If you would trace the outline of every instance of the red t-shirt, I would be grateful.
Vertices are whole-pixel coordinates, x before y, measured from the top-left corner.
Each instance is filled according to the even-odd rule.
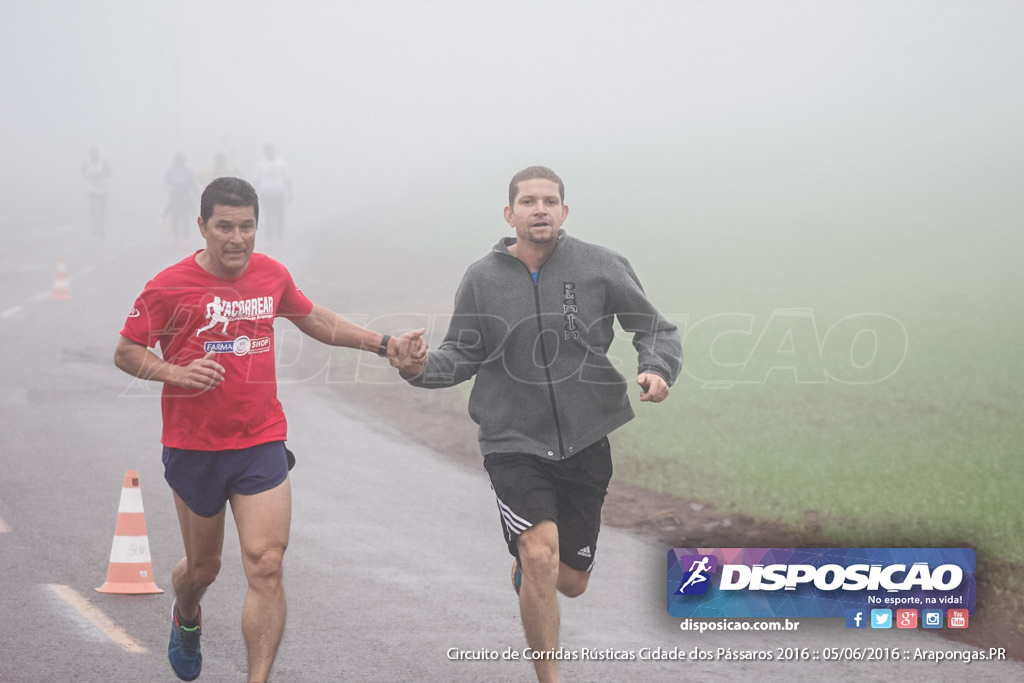
[[[286,438],[286,419],[277,395],[273,323],[276,316],[303,317],[311,313],[314,304],[296,287],[287,267],[263,254],[253,253],[245,272],[236,279],[220,278],[203,269],[195,260],[195,254],[164,270],[148,283],[136,302],[120,335],[151,348],[159,344],[164,360],[183,366],[213,350],[217,360],[225,369],[225,379],[217,388],[207,391],[187,390],[165,383],[162,394],[163,444],[170,447],[206,451],[244,448]]]

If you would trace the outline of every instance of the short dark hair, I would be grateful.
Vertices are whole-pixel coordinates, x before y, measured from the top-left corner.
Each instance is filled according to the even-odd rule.
[[[564,203],[564,184],[560,177],[553,171],[549,168],[542,166],[532,166],[519,171],[512,179],[509,186],[509,207],[513,206],[516,197],[518,193],[518,186],[520,182],[535,179],[542,179],[549,180],[556,183],[558,187],[561,201]]]
[[[232,177],[220,177],[210,182],[203,192],[201,197],[200,216],[204,225],[212,215],[216,205],[241,207],[251,206],[258,223],[259,211],[259,204],[257,192],[251,184],[243,179]]]

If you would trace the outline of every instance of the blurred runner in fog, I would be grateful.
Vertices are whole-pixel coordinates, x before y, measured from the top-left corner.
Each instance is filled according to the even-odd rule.
[[[259,193],[263,217],[261,226],[266,232],[268,238],[283,236],[285,203],[292,201],[292,187],[284,161],[276,155],[274,144],[267,144],[264,148],[265,157],[257,165],[253,184]]]
[[[179,152],[174,158],[172,164],[165,173],[165,184],[169,193],[168,202],[164,212],[164,220],[170,220],[172,230],[175,236],[182,243],[186,243],[195,219],[194,210],[197,200],[194,174],[187,166],[184,154]]]
[[[217,152],[214,156],[213,162],[202,169],[199,175],[200,185],[205,186],[217,178],[224,177],[238,177],[240,174],[237,167],[229,161],[226,155],[222,152]]]
[[[104,229],[107,201],[108,180],[113,173],[108,162],[101,158],[98,148],[94,146],[89,149],[88,157],[82,167],[82,176],[86,180],[90,209],[90,219],[94,234],[102,238],[104,233]]]

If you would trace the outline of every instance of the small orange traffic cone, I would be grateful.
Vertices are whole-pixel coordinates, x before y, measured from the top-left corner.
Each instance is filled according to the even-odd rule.
[[[119,506],[117,521],[112,545],[106,582],[97,591],[107,593],[130,594],[150,594],[164,592],[153,582],[153,573],[138,473],[134,470],[128,470],[125,475]]]
[[[51,298],[54,300],[70,300],[70,293],[69,282],[64,258],[60,257],[58,261],[54,285]]]

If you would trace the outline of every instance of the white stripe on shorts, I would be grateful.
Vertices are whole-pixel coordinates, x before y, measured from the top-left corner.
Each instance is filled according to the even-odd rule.
[[[519,535],[524,531],[532,527],[531,523],[517,515],[505,504],[496,496],[496,500],[507,531],[510,542],[513,536]]]

